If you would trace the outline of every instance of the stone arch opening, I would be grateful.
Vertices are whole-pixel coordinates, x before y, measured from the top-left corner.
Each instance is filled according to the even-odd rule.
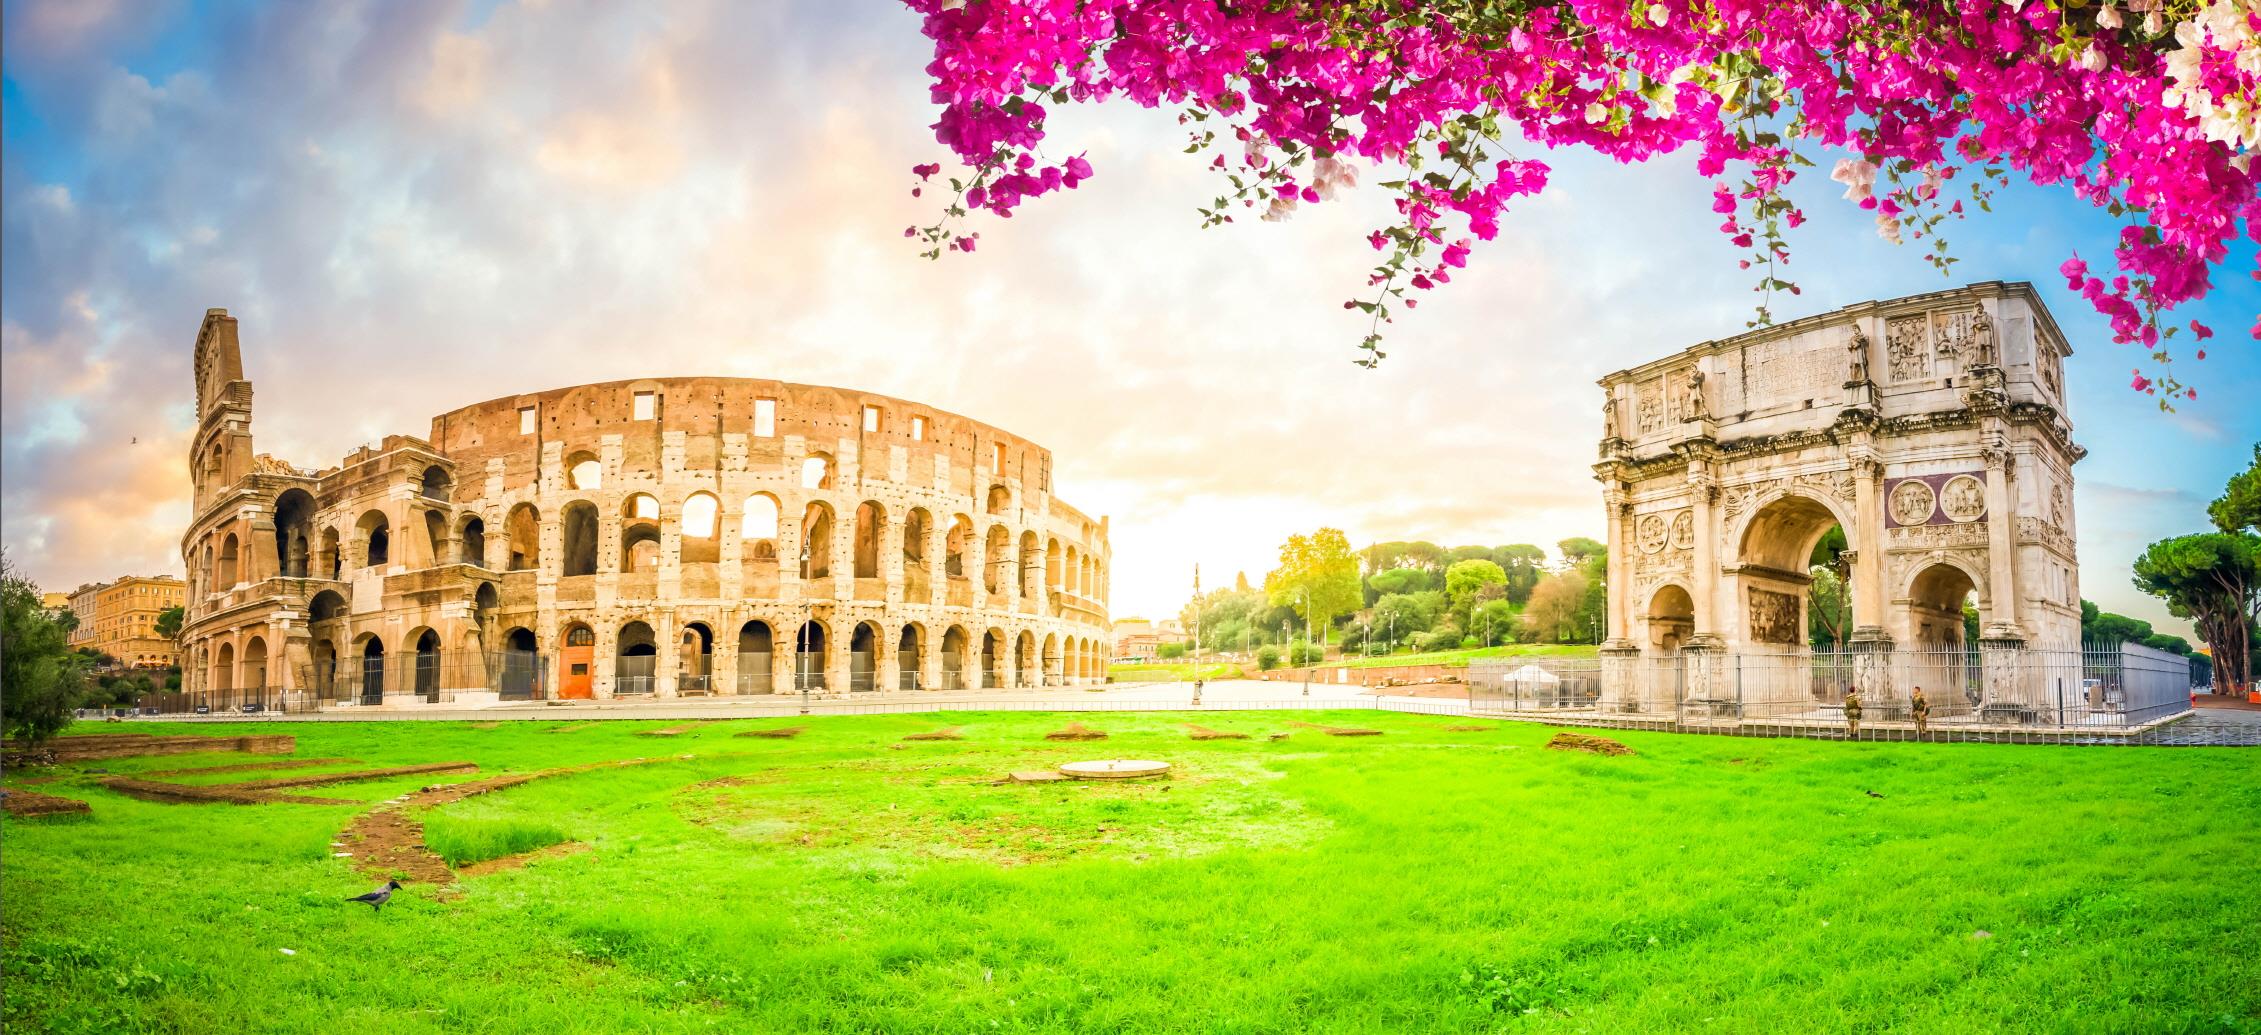
[[[531,629],[520,626],[511,628],[504,635],[498,687],[499,696],[504,699],[521,700],[533,699],[538,696],[541,683],[538,638]]]
[[[603,466],[596,454],[586,451],[579,451],[569,455],[566,461],[568,487],[575,490],[593,491],[601,488],[603,480]]]
[[[1970,626],[1978,624],[1978,614],[1982,604],[1977,581],[1959,565],[1945,561],[1936,561],[1921,568],[1910,580],[1905,599],[1905,633],[1917,649],[1929,651],[1958,651],[1973,642]]]
[[[820,690],[825,688],[824,658],[828,644],[828,631],[822,622],[812,619],[803,623],[796,635],[795,690]]]
[[[445,468],[435,464],[426,468],[419,481],[419,493],[426,499],[445,502],[451,500],[452,480]]]
[[[902,690],[918,690],[924,665],[925,630],[916,623],[906,623],[900,631],[896,645],[895,656],[897,672],[896,688]]]
[[[238,537],[232,532],[223,537],[217,556],[217,588],[224,592],[238,584],[240,574]]]
[[[313,535],[313,518],[316,508],[314,498],[303,489],[291,488],[278,495],[274,510],[277,562],[276,572],[285,578],[308,578]]]
[[[1676,653],[1693,633],[1695,626],[1695,607],[1693,599],[1685,588],[1676,584],[1668,584],[1658,589],[1651,599],[1644,619],[1648,629],[1647,646],[1660,653]]]
[[[486,568],[486,545],[484,520],[475,513],[463,517],[458,531],[460,563]]]
[[[382,511],[372,510],[363,514],[356,524],[357,537],[363,546],[364,567],[382,567],[389,564],[389,519]]]
[[[328,528],[323,531],[322,540],[323,565],[326,566],[326,577],[332,581],[343,580],[344,560],[340,534],[336,528]]]
[[[533,503],[521,503],[513,507],[506,519],[504,528],[509,542],[509,554],[507,570],[515,571],[536,569],[540,562],[540,521],[539,510]]]
[[[800,578],[806,580],[830,577],[832,566],[833,513],[830,505],[822,501],[811,501],[804,512],[800,560]]]
[[[441,685],[441,642],[439,634],[431,629],[425,628],[412,637],[414,648],[414,692],[429,702],[438,702]]]
[[[650,625],[640,620],[631,620],[623,625],[618,632],[614,694],[619,695],[653,694],[656,684],[657,648],[655,635]]]
[[[428,509],[423,511],[422,529],[424,550],[421,560],[424,565],[435,565],[449,563],[445,547],[447,536],[447,520],[439,511]],[[420,559],[411,557],[412,562]]]
[[[926,553],[932,526],[931,513],[923,508],[913,508],[905,516],[901,552],[906,602],[923,603],[929,598],[931,591],[931,578],[928,568]]]
[[[965,556],[973,541],[974,535],[972,523],[965,514],[955,515],[945,541],[945,578],[955,580],[967,579]]]
[[[884,509],[876,502],[867,500],[858,505],[856,512],[853,539],[853,572],[856,579],[875,579],[879,577],[880,539],[886,521]]]
[[[987,539],[986,548],[987,560],[984,587],[990,593],[1008,592],[1010,584],[1010,574],[1015,560],[1010,556],[1012,545],[1011,533],[1002,524],[992,526]]]
[[[809,455],[802,461],[801,478],[801,487],[805,489],[818,490],[830,490],[833,486],[833,462],[830,454],[820,452]]]
[[[1040,656],[1042,685],[1051,686],[1060,684],[1064,673],[1060,639],[1054,634],[1047,634],[1042,643]]]
[[[1737,590],[1744,623],[1742,638],[1747,647],[1764,651],[1805,650],[1817,637],[1826,643],[1841,644],[1850,634],[1853,590],[1848,536],[1840,515],[1824,501],[1805,495],[1790,493],[1760,505],[1743,527],[1736,556]]]
[[[1044,581],[1048,591],[1055,594],[1063,592],[1066,588],[1062,546],[1057,539],[1047,539],[1044,554]]]
[[[1036,643],[1032,634],[1024,630],[1014,639],[1012,655],[1013,670],[1020,686],[1025,687],[1034,686],[1038,683],[1036,668],[1038,660]]]
[[[562,562],[560,573],[565,576],[595,575],[598,565],[598,514],[594,504],[585,500],[576,500],[566,505],[562,513]]]
[[[365,633],[360,638],[356,655],[359,659],[359,670],[358,674],[361,703],[369,705],[380,704],[385,690],[386,652],[382,639],[374,634]]]
[[[877,689],[876,672],[877,648],[879,640],[879,631],[875,624],[869,621],[858,623],[851,632],[849,657],[850,667],[849,674],[851,691],[866,691]]]
[[[267,685],[268,652],[264,638],[254,635],[246,640],[241,660],[242,673],[241,688],[247,697],[255,698],[263,694]]]
[[[1006,649],[1003,637],[996,629],[984,632],[981,648],[980,663],[981,688],[997,688],[1001,685],[1000,677],[1007,660],[1004,656]]]
[[[941,667],[942,689],[949,690],[965,689],[965,662],[969,636],[962,626],[952,625],[945,630],[942,644]]]
[[[678,692],[685,694],[706,694],[712,691],[711,677],[714,635],[711,628],[702,622],[692,622],[685,625],[678,644]]]
[[[704,491],[693,493],[685,499],[680,512],[680,536],[679,556],[682,563],[715,563],[719,561],[720,538],[719,533],[720,518],[719,499],[713,495]]]
[[[223,642],[215,653],[211,686],[224,706],[233,706],[236,701],[235,691],[236,683],[236,652],[232,643]]]
[[[768,623],[758,620],[750,620],[742,626],[738,635],[737,660],[737,692],[743,694],[764,694],[773,692],[773,665],[774,634]]]
[[[656,497],[646,493],[635,493],[623,503],[619,569],[622,574],[652,573],[657,571],[660,563],[661,539],[659,525],[660,507]]]
[[[1011,492],[1004,484],[995,484],[989,488],[986,499],[986,514],[1002,516],[1010,509]]]

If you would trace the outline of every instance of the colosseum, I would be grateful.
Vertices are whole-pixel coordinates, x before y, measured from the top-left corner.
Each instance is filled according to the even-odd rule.
[[[517,700],[1063,686],[1103,681],[1107,648],[1108,527],[1054,497],[1050,452],[1001,430],[912,402],[841,389],[741,378],[676,378],[591,384],[490,400],[437,415],[428,438],[390,436],[316,472],[253,451],[252,386],[243,373],[236,320],[218,308],[207,312],[194,347],[198,422],[190,460],[195,516],[181,543],[189,579],[183,662],[188,700],[215,710],[490,704]]]

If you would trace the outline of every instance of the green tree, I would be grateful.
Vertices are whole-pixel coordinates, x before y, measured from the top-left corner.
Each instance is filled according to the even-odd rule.
[[[1282,659],[1282,653],[1279,646],[1268,644],[1256,650],[1256,658],[1259,669],[1263,671],[1269,671],[1279,667]]]
[[[1186,644],[1182,642],[1167,642],[1159,645],[1157,649],[1157,658],[1164,660],[1174,660],[1184,658],[1188,652]]]
[[[1523,612],[1524,619],[1539,640],[1554,642],[1567,642],[1587,638],[1588,630],[1581,627],[1581,618],[1589,588],[1589,580],[1584,572],[1575,569],[1548,574],[1537,584]]]
[[[1280,566],[1265,578],[1267,599],[1275,606],[1293,606],[1315,631],[1323,644],[1334,619],[1356,609],[1363,601],[1358,557],[1353,553],[1344,534],[1338,529],[1322,528],[1310,535],[1292,535],[1280,550]]]
[[[1368,584],[1378,597],[1383,596],[1416,592],[1430,588],[1430,574],[1424,569],[1408,567],[1399,567],[1380,572],[1368,578]]]
[[[1432,628],[1437,613],[1427,594],[1394,594],[1381,598],[1371,611],[1369,636],[1386,645],[1383,650],[1394,652],[1399,644]]]
[[[2208,514],[2218,529],[2225,532],[2252,531],[2261,532],[2261,442],[2254,445],[2254,460],[2248,468],[2230,479],[2222,496],[2209,505]]]
[[[185,608],[181,606],[174,606],[165,609],[159,613],[153,624],[153,629],[156,635],[165,639],[177,641],[185,618]]]
[[[1466,559],[1454,562],[1445,572],[1445,590],[1456,609],[1485,585],[1504,585],[1507,575],[1500,565],[1489,559]]]
[[[2167,602],[2171,614],[2192,619],[2200,637],[2210,645],[2219,677],[2230,682],[2232,692],[2242,696],[2252,684],[2251,656],[2256,633],[2256,618],[2261,609],[2261,537],[2242,532],[2212,532],[2174,537],[2151,544],[2133,565],[2136,587]]]
[[[1542,548],[1528,544],[1515,544],[1496,548],[1493,559],[1505,572],[1507,583],[1506,599],[1518,607],[1523,606],[1529,599],[1531,592],[1546,569],[1546,555]]]
[[[1809,629],[1814,647],[1841,646],[1850,630],[1850,571],[1849,546],[1842,526],[1833,526],[1816,544],[1809,559]]]
[[[1580,537],[1573,537],[1559,541],[1557,545],[1562,555],[1565,567],[1576,568],[1595,558],[1606,558],[1607,552],[1606,545],[1590,538]]]
[[[13,737],[34,745],[44,742],[71,722],[71,712],[85,695],[85,661],[67,645],[70,623],[59,619],[42,606],[39,588],[21,575],[0,554],[0,724]]]
[[[1289,664],[1299,667],[1316,664],[1324,659],[1324,648],[1299,638],[1291,644],[1289,652]]]
[[[1465,626],[1468,632],[1476,635],[1485,647],[1511,640],[1513,632],[1519,622],[1519,610],[1515,604],[1504,598],[1483,601],[1473,609]]]

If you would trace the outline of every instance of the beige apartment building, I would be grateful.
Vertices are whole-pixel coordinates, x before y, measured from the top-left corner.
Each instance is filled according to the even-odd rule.
[[[159,614],[168,608],[184,605],[185,581],[171,576],[127,576],[112,582],[84,585],[68,595],[68,606],[79,622],[69,638],[73,646],[93,649],[116,657],[122,665],[138,668],[165,668],[178,664],[178,646],[172,639],[157,634],[155,626]]]

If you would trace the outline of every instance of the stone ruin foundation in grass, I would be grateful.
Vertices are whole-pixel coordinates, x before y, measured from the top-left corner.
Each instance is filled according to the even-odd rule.
[[[1580,751],[1608,756],[1619,756],[1636,754],[1633,750],[1620,742],[1603,737],[1565,732],[1556,734],[1545,746],[1550,749],[1559,750]]]

